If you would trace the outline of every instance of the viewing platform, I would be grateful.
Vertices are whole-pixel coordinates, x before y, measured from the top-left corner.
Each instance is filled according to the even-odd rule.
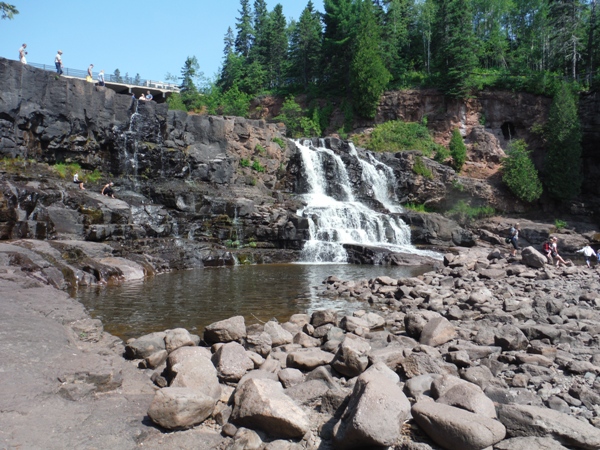
[[[161,81],[142,79],[137,77],[121,76],[117,77],[113,74],[104,73],[105,87],[111,89],[120,94],[135,95],[137,99],[142,93],[145,94],[148,90],[153,96],[153,100],[159,103],[165,102],[170,94],[179,92],[179,87],[177,84]],[[62,77],[68,77],[86,79],[87,75],[87,70],[75,69],[64,67]],[[28,61],[27,65],[51,72],[56,73],[56,66],[52,64],[29,63]],[[93,83],[98,85],[98,76],[99,72],[93,72]]]

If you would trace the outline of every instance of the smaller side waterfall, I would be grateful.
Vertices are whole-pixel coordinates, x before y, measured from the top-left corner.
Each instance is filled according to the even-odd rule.
[[[410,228],[395,213],[402,211],[394,191],[395,179],[392,169],[369,155],[369,162],[360,158],[354,146],[350,146],[349,156],[356,159],[357,164],[362,170],[362,182],[368,185],[373,197],[390,212],[387,213],[378,212],[356,200],[346,166],[341,158],[331,150],[323,147],[312,147],[310,141],[296,143],[302,162],[302,172],[306,186],[306,192],[301,196],[307,205],[297,213],[309,219],[310,240],[305,243],[302,256],[302,261],[320,263],[324,262],[344,263],[348,260],[343,244],[358,244],[385,248],[397,252],[425,254],[432,253],[418,250],[410,244]]]

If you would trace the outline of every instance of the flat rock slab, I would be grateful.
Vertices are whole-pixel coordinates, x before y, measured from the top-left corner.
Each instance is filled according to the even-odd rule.
[[[600,449],[600,430],[591,425],[566,414],[546,408],[523,405],[499,405],[497,409],[499,420],[505,425],[510,436],[517,437],[539,436],[540,437],[551,436],[568,446],[572,446],[583,449],[594,450]]]
[[[448,450],[482,450],[502,440],[506,433],[505,427],[498,421],[485,417],[454,407],[430,401],[422,401],[415,404],[412,408],[412,414],[416,422],[427,434],[431,439]]]
[[[92,341],[86,340],[71,325],[89,319],[82,305],[63,292],[34,280],[17,268],[0,263],[0,359],[1,363],[0,378],[0,448],[62,449],[69,448],[102,448],[129,449],[195,448],[206,450],[217,448],[225,439],[216,432],[208,429],[197,429],[166,435],[144,419],[155,392],[147,375],[112,349],[121,341],[105,333]],[[32,252],[7,244],[0,244],[0,262],[5,251]]]

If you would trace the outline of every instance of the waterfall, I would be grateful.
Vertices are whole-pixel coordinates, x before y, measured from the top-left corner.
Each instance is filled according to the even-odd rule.
[[[309,140],[302,143],[296,142],[302,161],[302,171],[306,185],[302,198],[306,204],[297,214],[308,219],[310,238],[304,245],[302,257],[302,261],[319,263],[323,262],[344,263],[348,260],[343,244],[358,244],[384,248],[397,252],[425,254],[431,253],[418,250],[410,244],[410,228],[395,213],[403,211],[394,192],[395,179],[392,169],[369,155],[369,162],[360,158],[354,146],[350,145],[349,157],[355,158],[362,171],[362,182],[368,186],[372,197],[387,209],[390,213],[381,213],[356,200],[346,166],[340,157],[331,150],[324,147],[313,148]]]

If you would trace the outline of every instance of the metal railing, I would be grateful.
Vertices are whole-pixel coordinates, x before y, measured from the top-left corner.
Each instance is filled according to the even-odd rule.
[[[142,79],[137,77],[123,76],[117,76],[105,73],[104,76],[106,82],[118,83],[130,85],[160,89],[176,92],[179,92],[179,86],[175,84],[162,81]],[[63,75],[85,79],[88,75],[87,70],[74,69],[65,67],[62,67]],[[56,72],[56,68],[55,64],[28,63],[28,65],[47,71]],[[97,81],[99,72],[92,72],[94,81]]]

